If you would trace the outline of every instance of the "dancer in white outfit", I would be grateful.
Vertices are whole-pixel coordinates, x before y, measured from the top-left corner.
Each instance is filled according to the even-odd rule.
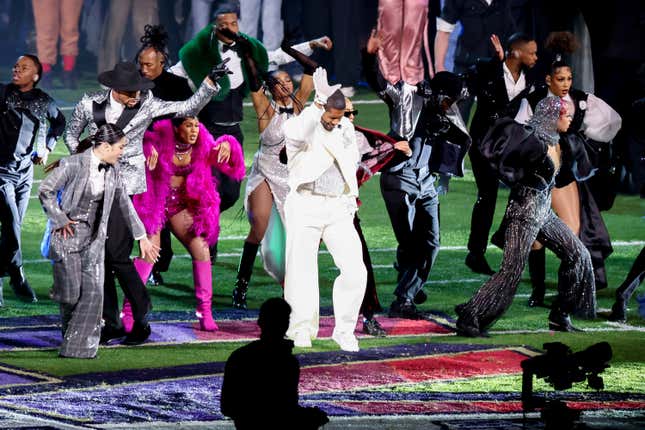
[[[327,82],[326,70],[318,68],[313,76],[316,95],[314,103],[303,110],[299,116],[287,120],[284,125],[288,162],[290,192],[287,196],[285,204],[286,239],[286,270],[284,296],[293,309],[287,334],[298,347],[310,347],[318,332],[319,314],[318,266],[317,262],[320,239],[324,242],[340,272],[333,285],[333,304],[336,323],[332,338],[345,351],[358,351],[359,347],[354,332],[366,284],[366,271],[362,258],[361,243],[353,225],[358,189],[356,178],[356,168],[360,158],[353,125],[344,115],[345,100],[337,85],[330,88]]]

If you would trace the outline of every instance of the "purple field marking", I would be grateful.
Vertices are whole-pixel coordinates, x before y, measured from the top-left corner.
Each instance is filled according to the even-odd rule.
[[[163,344],[178,344],[198,341],[209,342],[236,341],[245,341],[254,340],[259,337],[259,329],[255,320],[221,320],[217,322],[220,328],[217,332],[206,332],[199,330],[197,322],[185,321],[173,321],[151,322],[152,333],[146,345]],[[50,324],[45,326],[35,326],[31,327],[21,326],[0,330],[0,350],[59,348],[62,338],[59,325]],[[449,329],[434,321],[418,320],[414,321],[395,318],[380,317],[379,319],[383,327],[390,332],[392,337],[399,336],[419,336],[442,335],[450,333]],[[320,319],[319,339],[331,338],[334,325],[334,318],[328,316]],[[359,337],[368,337],[361,332],[363,323],[357,322],[356,330]]]

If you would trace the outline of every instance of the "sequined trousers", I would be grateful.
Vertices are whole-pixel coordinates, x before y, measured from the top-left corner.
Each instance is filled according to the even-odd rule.
[[[553,305],[554,310],[567,314],[573,313],[581,317],[590,318],[595,317],[595,287],[592,263],[589,252],[578,238],[551,210],[551,190],[553,183],[541,190],[523,185],[517,185],[512,189],[503,222],[506,224],[503,258],[500,268],[474,295],[467,303],[457,306],[456,310],[459,317],[458,326],[465,324],[482,331],[492,325],[510,306],[516,291],[532,245],[536,239],[555,254],[561,261],[558,276],[558,296]]]

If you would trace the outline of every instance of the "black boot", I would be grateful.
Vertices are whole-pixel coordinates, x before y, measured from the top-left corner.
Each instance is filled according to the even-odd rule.
[[[626,321],[627,306],[625,301],[621,299],[617,299],[615,303],[613,304],[611,313],[608,317],[608,320],[611,321],[625,323]]]
[[[530,251],[528,263],[531,282],[533,290],[528,302],[529,307],[540,307],[544,306],[545,286],[545,248],[540,248],[542,249]]]
[[[465,262],[466,266],[472,270],[473,272],[490,276],[494,274],[495,272],[489,265],[484,255],[482,254],[477,254],[470,252],[466,257]]]
[[[238,269],[237,280],[232,294],[233,304],[233,308],[247,310],[246,296],[250,279],[252,274],[254,262],[258,251],[259,245],[251,242],[245,241],[239,267]]]
[[[35,303],[38,301],[35,293],[30,286],[25,276],[24,271],[22,265],[18,268],[13,269],[9,271],[10,281],[10,285],[18,298],[24,301],[29,302]]]
[[[548,319],[549,329],[554,331],[569,332],[581,332],[584,331],[573,326],[569,317],[568,313],[564,312],[557,308],[551,309]]]

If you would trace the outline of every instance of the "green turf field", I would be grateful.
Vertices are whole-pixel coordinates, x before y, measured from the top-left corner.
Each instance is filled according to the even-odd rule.
[[[518,296],[509,311],[495,324],[492,338],[473,340],[478,343],[513,345],[522,344],[540,348],[544,342],[562,340],[577,350],[602,340],[608,340],[614,348],[613,368],[609,382],[614,391],[645,392],[642,375],[645,371],[645,321],[637,315],[635,300],[630,303],[629,322],[633,327],[628,331],[616,331],[601,318],[588,322],[575,321],[579,327],[599,330],[582,334],[556,334],[546,331],[531,333],[498,333],[494,331],[529,331],[546,329],[547,309],[526,307],[530,285],[526,275],[518,291]],[[440,252],[426,288],[429,298],[421,309],[441,311],[454,316],[453,306],[466,300],[488,278],[470,272],[463,263],[472,207],[476,194],[472,173],[468,172],[465,178],[453,179],[449,194],[441,197],[441,243],[446,248]],[[155,367],[225,360],[238,343],[201,343],[167,346],[120,348],[101,348],[97,360],[59,360],[55,350],[13,352],[0,353],[0,362],[57,375],[65,375],[114,370]],[[612,305],[614,289],[619,285],[643,245],[633,242],[645,240],[645,203],[636,196],[619,196],[612,210],[603,214],[613,241],[618,242],[613,255],[606,261],[610,288],[598,292],[599,309],[608,308]],[[50,264],[38,252],[46,219],[36,197],[31,200],[23,231],[23,245],[26,273],[39,298],[38,304],[26,304],[16,300],[7,284],[5,288],[5,306],[0,309],[0,317],[58,314],[58,306],[47,297],[52,281]],[[360,217],[371,252],[381,302],[386,308],[391,303],[396,277],[392,266],[395,256],[395,241],[379,190],[377,177],[362,187]],[[229,307],[239,256],[248,227],[240,203],[222,215],[219,258],[214,268],[214,311]],[[193,309],[194,301],[190,261],[179,244],[175,241],[174,248],[177,257],[165,277],[166,286],[149,288],[155,311]],[[248,297],[250,308],[257,308],[267,298],[281,295],[281,288],[264,272],[258,257]],[[509,385],[517,386],[518,380],[509,377],[492,380],[486,378],[428,388],[440,391],[483,391],[508,390]],[[383,131],[388,129],[387,111],[383,104],[356,104],[359,113],[357,124]],[[320,259],[321,306],[331,306],[331,284],[337,273],[328,254],[321,254]],[[258,138],[252,109],[246,107],[244,129],[247,167],[257,146]],[[361,348],[398,343],[428,341],[428,338],[386,339],[361,340]],[[556,290],[557,260],[549,253],[547,282],[552,293]],[[508,194],[507,190],[501,190],[495,220],[501,219]],[[332,350],[337,346],[331,341],[315,341],[313,351]],[[490,248],[488,255],[491,266],[498,267],[502,252]],[[69,104],[77,100],[81,93],[61,92],[56,95]],[[449,336],[434,338],[438,342],[472,342],[468,339]],[[65,145],[60,143],[52,159],[66,155]],[[374,99],[373,95],[361,92],[356,100]],[[36,168],[36,179],[42,179],[42,168]],[[37,196],[37,182],[31,196]]]

